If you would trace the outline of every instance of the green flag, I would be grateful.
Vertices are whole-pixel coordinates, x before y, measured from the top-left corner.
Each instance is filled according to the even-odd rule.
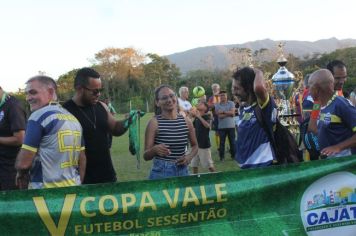
[[[129,118],[127,119],[124,126],[129,128],[129,150],[132,155],[136,155],[137,161],[137,169],[141,168],[140,167],[140,118],[145,115],[145,112],[140,111],[136,110],[131,110],[129,114]]]

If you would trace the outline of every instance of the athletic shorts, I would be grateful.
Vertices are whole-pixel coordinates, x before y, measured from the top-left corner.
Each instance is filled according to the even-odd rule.
[[[202,148],[198,148],[198,152],[196,156],[192,159],[190,167],[198,167],[199,165],[199,164],[204,168],[209,168],[214,166],[214,164],[211,156],[211,152],[210,148],[206,148],[204,149]]]

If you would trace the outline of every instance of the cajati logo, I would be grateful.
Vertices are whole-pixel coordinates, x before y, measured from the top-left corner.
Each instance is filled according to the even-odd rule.
[[[356,176],[349,172],[336,172],[321,178],[308,187],[304,193],[301,201],[300,210],[303,223],[306,233],[313,236],[322,235],[331,235],[356,236]]]

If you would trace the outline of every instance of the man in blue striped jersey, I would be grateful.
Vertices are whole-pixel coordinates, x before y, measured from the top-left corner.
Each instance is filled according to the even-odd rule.
[[[33,77],[27,81],[26,91],[26,99],[30,106],[31,112],[26,129],[25,139],[17,158],[15,166],[17,170],[16,182],[20,189],[30,188],[34,189],[80,185],[85,173],[86,158],[84,152],[84,145],[82,135],[82,129],[77,119],[56,102],[57,98],[56,91],[57,87],[55,82],[51,77],[41,75]]]

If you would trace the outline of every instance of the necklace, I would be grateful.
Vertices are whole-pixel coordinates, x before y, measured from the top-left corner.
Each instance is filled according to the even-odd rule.
[[[96,116],[93,106],[91,106],[91,110],[93,114],[94,120],[93,122],[89,117],[82,109],[83,108],[78,107],[80,112],[81,112],[81,115],[82,113],[84,117],[89,121],[92,126],[93,126],[94,130],[96,130]]]

